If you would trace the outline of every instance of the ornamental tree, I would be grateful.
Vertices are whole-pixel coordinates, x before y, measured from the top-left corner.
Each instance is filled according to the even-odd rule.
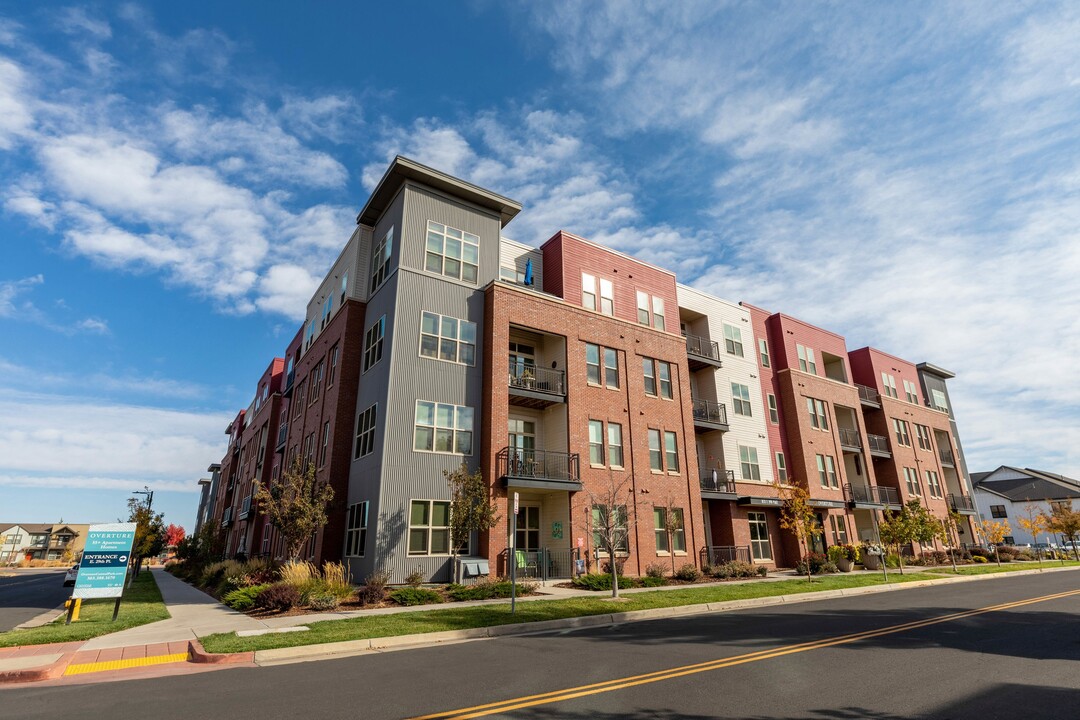
[[[1049,523],[1047,519],[1037,504],[1029,502],[1024,507],[1024,513],[1017,520],[1019,526],[1031,535],[1036,546],[1036,554],[1041,564],[1041,550],[1038,546],[1038,536],[1046,531]]]
[[[980,531],[986,541],[994,546],[995,555],[995,559],[999,567],[1001,563],[998,549],[998,545],[1003,542],[1004,538],[1011,533],[1011,528],[1007,520],[997,521],[984,519],[979,523]]]
[[[259,511],[282,536],[287,554],[291,561],[296,561],[304,544],[328,522],[327,510],[334,497],[334,492],[330,485],[317,481],[315,465],[309,461],[306,466],[298,459],[283,473],[280,480],[269,487],[261,485],[257,480],[254,484],[253,500],[258,503]]]
[[[809,548],[809,540],[817,531],[817,524],[816,511],[810,504],[810,494],[808,489],[801,485],[793,484],[785,486],[777,482],[773,484],[781,500],[779,524],[781,528],[791,531],[795,534],[801,552],[805,556],[804,548]],[[805,563],[807,572],[808,582],[812,582],[810,563],[808,559]]]
[[[1048,529],[1052,532],[1062,535],[1071,543],[1075,558],[1080,561],[1080,552],[1077,547],[1077,540],[1080,535],[1080,511],[1074,510],[1069,501],[1056,503],[1050,502],[1051,510],[1050,516],[1046,516]]]
[[[443,474],[449,485],[451,493],[450,521],[450,531],[451,551],[455,559],[455,568],[458,549],[468,544],[472,532],[485,532],[495,527],[499,520],[488,486],[481,471],[470,472],[464,461],[457,470],[451,471],[444,470]]]

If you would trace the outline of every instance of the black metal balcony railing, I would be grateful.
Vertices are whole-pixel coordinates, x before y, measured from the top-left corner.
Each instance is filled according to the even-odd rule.
[[[884,505],[899,505],[899,497],[896,488],[873,485],[854,485],[849,483],[844,485],[845,500],[850,503]]]
[[[695,399],[692,402],[693,419],[696,420],[726,425],[728,423],[725,404],[703,399]]]
[[[882,436],[868,433],[867,436],[868,445],[872,453],[873,452],[879,452],[888,453],[890,452],[888,440],[885,436]]]
[[[727,470],[718,469],[714,470],[704,470],[701,475],[700,486],[702,491],[734,494],[736,490],[734,474],[734,470]]]
[[[501,449],[497,455],[497,472],[499,477],[507,477],[558,481],[575,483],[580,482],[579,455],[575,453],[570,453],[514,448]]]
[[[939,448],[939,456],[942,464],[951,465],[955,465],[955,461],[953,453],[950,449],[943,448]]]
[[[511,388],[515,388],[558,395],[566,395],[565,375],[563,371],[539,367],[519,365],[515,363],[509,363],[509,384]]]
[[[842,447],[843,446],[861,449],[861,445],[860,434],[857,430],[840,427],[838,431]]]
[[[876,404],[880,404],[880,395],[877,390],[871,387],[859,384],[855,384],[861,401]]]
[[[702,548],[700,552],[702,565],[720,565],[736,561],[748,563],[752,562],[750,546],[710,546]]]
[[[688,334],[684,334],[688,354],[709,359],[716,361],[720,361],[719,346],[717,342],[704,337]]]
[[[964,495],[949,493],[947,497],[948,504],[951,509],[958,512],[963,511],[974,511],[975,509],[973,501],[971,497]]]

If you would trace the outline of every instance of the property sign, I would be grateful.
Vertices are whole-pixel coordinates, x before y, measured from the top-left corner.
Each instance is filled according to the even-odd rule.
[[[116,598],[122,595],[136,529],[136,523],[110,523],[90,526],[73,594],[73,598]]]

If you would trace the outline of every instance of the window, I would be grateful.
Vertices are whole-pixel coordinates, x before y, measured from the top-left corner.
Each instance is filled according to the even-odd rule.
[[[907,421],[897,419],[893,417],[892,421],[897,443],[902,446],[910,447],[911,443],[909,434],[909,430]]]
[[[768,394],[767,397],[769,415],[771,423],[778,424],[778,410],[776,397],[772,394]]]
[[[839,486],[834,457],[817,454],[816,459],[820,483],[823,488],[838,488]]]
[[[664,300],[659,297],[652,297],[653,321],[653,326],[657,329],[662,331],[666,330],[665,309]]]
[[[671,372],[670,363],[650,358],[642,358],[642,362],[644,381],[644,390],[647,395],[658,396],[668,399],[673,399],[673,388],[671,380]]]
[[[816,375],[816,363],[814,350],[797,343],[797,351],[799,362],[799,369],[804,372],[808,372]]]
[[[749,512],[748,517],[753,559],[761,561],[771,560],[772,557],[767,522],[765,513],[759,512]]]
[[[620,387],[619,376],[618,359],[616,350],[609,348],[604,348],[605,386],[612,389],[617,389]]]
[[[903,382],[907,402],[914,404],[919,404],[919,398],[918,391],[914,382],[904,379]]]
[[[370,293],[374,293],[385,281],[388,274],[392,252],[394,228],[392,226],[383,238],[376,245],[373,251],[372,258],[372,272],[370,289]]]
[[[725,342],[725,348],[728,353],[740,357],[744,357],[741,329],[724,323],[723,326],[723,331]]]
[[[582,305],[587,309],[596,311],[597,307],[596,300],[597,295],[596,290],[596,278],[590,274],[582,273]]]
[[[475,323],[429,312],[422,312],[420,355],[424,357],[468,365],[475,365],[476,327]]]
[[[589,420],[589,456],[590,464],[595,465],[604,465],[604,430],[602,421]]]
[[[944,391],[935,388],[931,390],[932,402],[933,407],[942,411],[948,411],[948,405]]]
[[[788,478],[786,467],[786,460],[783,452],[777,452],[775,456],[776,460],[777,476],[777,480],[780,482],[786,482]]]
[[[835,544],[842,545],[848,543],[848,537],[846,523],[846,516],[830,515],[830,521]]]
[[[315,435],[314,431],[305,438],[304,454],[304,461],[305,465],[312,464],[314,457]]]
[[[327,382],[326,384],[328,388],[333,385],[335,377],[339,354],[339,347],[336,343],[330,352],[329,361],[327,372]]]
[[[669,545],[668,526],[668,508],[661,508],[653,507],[654,529],[657,553],[670,553],[672,549]],[[675,553],[686,553],[685,532],[683,517],[683,510],[679,508],[670,508],[672,530],[670,539]]]
[[[368,501],[350,505],[347,512],[347,524],[345,556],[364,557],[366,545],[366,533],[368,522]]]
[[[586,354],[587,382],[591,384],[600,385],[600,346],[586,342]]]
[[[828,418],[824,402],[815,398],[806,397],[806,403],[810,419],[811,427],[825,431],[829,430]]]
[[[428,220],[427,232],[425,269],[430,272],[474,284],[478,281],[479,249],[479,236]]]
[[[330,423],[329,421],[324,424],[322,435],[322,440],[319,455],[319,460],[318,464],[321,468],[325,463],[327,458],[330,433]]]
[[[310,382],[310,391],[309,404],[313,404],[319,399],[322,385],[321,381],[323,374],[324,362],[320,361],[315,367],[312,372]]]
[[[934,498],[944,498],[944,494],[938,473],[935,471],[927,470],[926,473],[927,487],[929,495]]]
[[[677,445],[677,436],[675,432],[669,431],[664,432],[665,450],[665,459],[668,472],[679,472],[679,461]]]
[[[450,503],[443,501],[413,500],[411,504],[408,547],[408,555],[445,555],[450,553],[450,531],[449,527]]]
[[[918,476],[916,470],[908,467],[904,467],[903,471],[905,479],[905,483],[909,494],[914,497],[921,497],[922,494]]]
[[[354,460],[369,454],[374,451],[375,428],[377,413],[377,405],[372,405],[361,413],[358,417],[357,421],[356,436],[356,444],[354,454]]]
[[[637,317],[639,324],[650,325],[650,311],[649,306],[650,296],[646,293],[639,290],[636,294],[637,302]]]
[[[382,356],[384,334],[385,332],[385,314],[367,330],[365,337],[365,344],[363,366],[364,373],[381,360]]]
[[[661,440],[660,431],[652,428],[648,429],[648,439],[650,463],[650,469],[654,471],[663,471],[663,454],[661,448]]]
[[[1007,514],[1006,509],[1004,505],[991,505],[990,508],[992,518],[999,518],[997,519],[1007,518]]]
[[[731,383],[731,389],[733,401],[734,414],[750,417],[752,416],[752,412],[750,400],[750,394],[748,386],[737,383]]]
[[[671,379],[670,363],[662,361],[657,361],[656,365],[658,373],[659,381],[660,396],[667,399],[673,399],[673,391]]]
[[[609,316],[613,315],[613,286],[612,281],[600,278],[600,311],[604,314]]]
[[[608,423],[607,428],[608,454],[608,459],[611,466],[616,467],[623,467],[622,431],[622,424],[614,423]]]
[[[333,296],[328,296],[323,304],[322,315],[320,325],[320,329],[324,329],[328,322],[332,313],[333,301]]]
[[[915,423],[915,429],[919,448],[925,450],[933,450],[929,427]]]
[[[340,302],[343,306],[347,296],[348,284],[348,272],[344,272],[342,276],[341,283]]]
[[[420,451],[431,451],[439,453],[454,453],[468,455],[472,455],[472,445],[474,410],[470,407],[417,400],[416,405],[414,435],[414,449]]]
[[[295,407],[294,417],[300,417],[305,406],[304,399],[305,399],[306,383],[302,381],[298,385],[294,395]]]
[[[315,332],[315,321],[313,317],[308,324],[305,332],[304,345],[305,350],[309,348],[312,341],[313,341]]]
[[[739,445],[738,447],[740,458],[741,473],[744,480],[760,481],[761,477],[757,451],[756,447]]]
[[[764,368],[770,368],[770,360],[767,342],[764,338],[758,340],[760,360],[761,366]]]
[[[593,537],[594,547],[602,554],[607,554],[605,538],[606,530],[610,528],[614,529],[613,536],[616,553],[629,553],[629,537],[627,521],[628,517],[626,507],[621,505],[612,507],[601,505],[594,505],[592,509]]]
[[[895,378],[890,374],[883,372],[881,374],[883,390],[885,395],[894,398],[898,398],[898,395],[895,382]]]

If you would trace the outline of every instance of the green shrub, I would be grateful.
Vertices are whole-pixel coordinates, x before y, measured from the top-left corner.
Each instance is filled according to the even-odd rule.
[[[240,611],[244,611],[252,608],[259,593],[269,586],[264,584],[248,586],[235,589],[223,596],[222,603],[229,607]]]
[[[885,557],[885,564],[890,568],[900,568],[900,558],[898,554],[892,553],[888,553]]]
[[[449,597],[456,601],[471,601],[510,597],[512,585],[508,580],[500,579],[494,581],[486,580],[470,585],[451,585],[447,587]],[[517,594],[520,596],[533,594],[536,590],[536,583],[518,582],[517,587]]]
[[[680,580],[690,582],[696,582],[702,578],[702,572],[697,566],[691,563],[686,563],[677,570],[675,577]]]
[[[404,587],[393,590],[389,594],[389,599],[397,604],[405,606],[412,606],[439,603],[443,602],[443,598],[441,594],[434,590],[420,587]]]
[[[578,576],[572,580],[573,586],[583,589],[595,591],[611,590],[611,574],[592,573]],[[634,583],[630,578],[620,575],[618,579],[620,589],[628,589],[634,587]]]
[[[305,603],[310,609],[323,612],[337,609],[341,603],[341,599],[337,596],[331,593],[327,593],[323,592],[310,595]]]
[[[375,605],[385,601],[387,594],[387,586],[389,582],[389,573],[385,571],[380,570],[372,573],[365,580],[364,584],[356,590],[357,599],[364,605]]]
[[[764,566],[756,566],[754,569],[755,574],[761,577],[767,577],[768,573],[768,568]]]
[[[646,568],[646,576],[652,578],[663,578],[665,575],[665,567],[657,563],[651,563]]]
[[[293,608],[300,604],[300,594],[296,587],[288,583],[280,582],[265,587],[255,596],[254,606],[266,610],[282,612]]]
[[[642,587],[658,587],[665,586],[669,583],[666,578],[661,576],[662,577],[648,576],[639,579]]]
[[[976,563],[987,563],[988,559],[984,556],[980,555],[972,555],[972,561]]]
[[[818,553],[807,553],[795,565],[795,570],[797,574],[804,575],[808,574],[808,567],[810,574],[819,574],[823,572],[823,567],[831,562],[824,554]]]
[[[411,573],[406,577],[405,581],[408,586],[419,588],[425,581],[425,575],[419,567],[417,570]]]

